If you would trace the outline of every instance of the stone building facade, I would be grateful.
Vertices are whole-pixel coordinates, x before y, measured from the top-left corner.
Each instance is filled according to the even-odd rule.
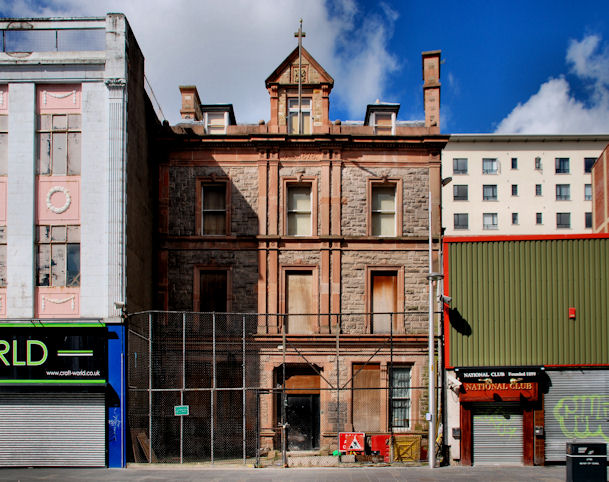
[[[260,397],[260,438],[263,449],[279,448],[282,420],[291,426],[287,442],[290,449],[336,449],[338,431],[360,431],[369,434],[402,433],[426,438],[429,235],[431,230],[435,253],[440,232],[440,152],[449,137],[439,133],[440,51],[422,53],[425,121],[397,121],[398,104],[379,103],[367,105],[366,121],[344,123],[329,120],[329,97],[335,81],[303,47],[301,60],[297,47],[265,81],[270,98],[270,120],[256,125],[236,124],[231,105],[202,105],[196,87],[182,86],[182,123],[164,127],[160,137],[159,202],[158,309],[256,314],[247,328],[255,346],[259,364],[252,383],[272,391]]]

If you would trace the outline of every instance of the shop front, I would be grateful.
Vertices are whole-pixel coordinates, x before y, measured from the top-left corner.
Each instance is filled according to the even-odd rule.
[[[543,421],[543,407],[541,402],[543,387],[543,369],[536,367],[488,367],[486,368],[455,368],[455,374],[459,382],[460,430],[461,464],[466,465],[534,465],[538,459],[536,451],[543,453]]]
[[[55,322],[51,323],[32,322],[28,323],[5,323],[0,325],[0,426],[0,466],[90,466],[94,467],[117,466],[116,460],[121,457],[122,447],[121,373],[119,356],[118,362],[109,364],[108,352],[120,350],[122,343],[122,327],[109,329],[102,323]],[[108,382],[110,377],[118,381],[118,388]]]
[[[545,415],[545,460],[549,462],[566,462],[566,444],[575,440],[603,444],[609,443],[609,370],[605,367],[566,367],[547,369],[550,385],[548,392],[544,399]]]

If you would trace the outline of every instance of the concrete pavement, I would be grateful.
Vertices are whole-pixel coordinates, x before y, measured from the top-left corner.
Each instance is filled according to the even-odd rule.
[[[367,481],[519,481],[565,481],[566,466],[532,467],[490,466],[478,467],[444,467],[432,469],[425,467],[362,467],[340,468],[266,468],[260,469],[241,467],[215,467],[191,465],[178,466],[172,465],[157,465],[147,466],[140,465],[123,469],[59,468],[0,468],[0,480],[25,481],[59,480],[64,481],[164,481],[168,480],[191,481],[272,481],[276,480],[289,481],[326,481],[330,482]]]

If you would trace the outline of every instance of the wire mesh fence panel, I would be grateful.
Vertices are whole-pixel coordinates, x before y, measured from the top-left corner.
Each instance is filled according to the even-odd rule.
[[[174,407],[181,405],[180,393],[176,391],[166,392],[152,391],[152,412],[151,449],[154,453],[154,457],[151,458],[153,462],[155,457],[157,462],[174,463],[180,463],[180,417],[174,414]]]
[[[152,323],[150,336],[152,341],[151,357],[152,389],[166,389],[170,388],[179,389],[183,387],[183,355],[185,350],[183,335],[183,316],[179,313],[171,313],[163,317],[155,316]]]
[[[428,397],[426,337],[423,329],[424,313],[390,313],[375,326],[375,317],[366,313],[316,315],[317,330],[314,336],[287,333],[289,328],[284,315],[216,313],[151,312],[131,316],[129,322],[129,413],[134,461],[175,463],[236,461],[256,458],[262,464],[277,463],[277,453],[285,446],[283,458],[313,451],[317,457],[330,456],[335,449],[364,461],[373,461],[391,443],[395,460],[415,462],[426,458]],[[366,434],[364,447],[340,448],[340,432],[361,432]],[[176,406],[187,413],[175,415]],[[300,458],[289,462],[293,465],[305,461]]]
[[[211,460],[211,391],[188,391],[184,393],[184,404],[189,406],[189,416],[183,418],[183,435],[184,439],[183,444],[183,458],[184,462],[197,462]]]

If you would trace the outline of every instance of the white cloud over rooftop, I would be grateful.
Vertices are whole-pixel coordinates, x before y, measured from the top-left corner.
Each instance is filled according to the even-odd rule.
[[[363,17],[354,0],[335,1],[330,5],[322,0],[285,0],[278,2],[271,0],[228,0],[217,2],[146,0],[98,0],[94,3],[77,0],[51,0],[43,5],[27,0],[0,0],[0,9],[6,16],[101,16],[108,12],[123,12],[127,17],[145,57],[147,76],[166,116],[172,122],[178,121],[180,104],[178,85],[197,85],[202,103],[233,103],[238,122],[256,122],[269,117],[269,99],[263,81],[298,44],[293,34],[298,28],[298,19],[303,18],[303,29],[307,34],[303,44],[336,81],[331,100],[352,118],[363,118],[367,104],[383,96],[387,75],[397,68],[397,61],[389,52],[387,47],[397,14],[387,7],[380,7],[377,14]]]
[[[538,91],[525,102],[519,104],[499,123],[496,133],[536,134],[605,133],[609,130],[609,50],[598,35],[589,35],[580,40],[571,40],[566,55],[566,61],[572,75],[585,85],[585,100],[575,98],[572,87],[565,76],[550,79],[541,85]]]

